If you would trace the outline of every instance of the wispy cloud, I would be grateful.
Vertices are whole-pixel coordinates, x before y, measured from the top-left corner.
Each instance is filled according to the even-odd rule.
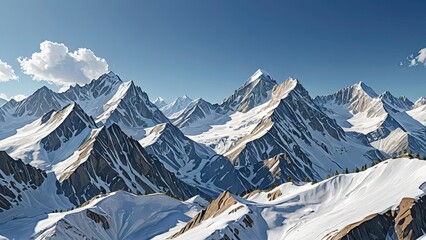
[[[80,48],[75,51],[71,52],[65,44],[48,41],[45,41],[40,44],[40,51],[32,54],[30,58],[24,57],[19,57],[18,60],[24,73],[31,76],[33,80],[42,81],[46,81],[61,86],[68,86],[76,84],[84,84],[108,71],[108,64],[106,60],[97,56],[90,49]]]
[[[422,65],[426,66],[426,48],[422,48],[418,53],[419,54],[414,55],[414,54],[409,57],[408,58],[410,67],[415,66],[420,64],[424,64]]]
[[[18,78],[18,77],[15,73],[12,67],[8,64],[7,63],[0,60],[0,82],[3,82],[13,80],[17,80]]]

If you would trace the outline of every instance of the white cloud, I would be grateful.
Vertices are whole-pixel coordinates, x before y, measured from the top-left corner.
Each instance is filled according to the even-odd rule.
[[[425,67],[426,65],[426,48],[424,48],[420,50],[416,56],[411,55],[408,59],[410,63],[409,62],[409,67],[418,65],[420,62],[420,64],[424,64]]]
[[[12,97],[11,98],[11,99],[15,99],[16,101],[20,101],[28,97],[25,95],[19,94],[17,95],[16,95]]]
[[[0,82],[3,82],[13,80],[17,80],[18,78],[18,77],[15,73],[11,66],[1,60],[0,61]]]
[[[0,99],[3,99],[9,101],[11,99],[15,99],[16,101],[20,101],[28,97],[26,95],[20,94],[13,96],[9,98],[6,94],[2,93],[0,93]]]
[[[40,44],[40,52],[34,52],[30,58],[23,57],[19,57],[18,60],[24,73],[32,76],[33,80],[46,81],[61,86],[68,86],[76,84],[83,84],[87,83],[91,80],[97,78],[108,71],[108,64],[106,60],[97,56],[90,49],[80,48],[73,52],[70,52],[67,46],[62,43],[58,43],[49,41],[45,41]]]

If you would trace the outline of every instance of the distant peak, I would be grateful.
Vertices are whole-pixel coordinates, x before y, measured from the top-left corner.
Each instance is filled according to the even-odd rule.
[[[183,96],[177,98],[180,99],[186,99],[184,100],[189,99],[190,99],[187,95],[183,95]]]
[[[416,108],[421,106],[426,105],[426,99],[425,97],[421,97],[414,103],[413,108]]]
[[[182,95],[184,96],[181,96],[175,99],[177,100],[174,101],[178,102],[182,101],[187,102],[189,102],[193,100],[186,95]]]
[[[164,99],[162,97],[158,97],[154,100],[157,101],[158,101],[161,102],[159,101],[164,102]]]

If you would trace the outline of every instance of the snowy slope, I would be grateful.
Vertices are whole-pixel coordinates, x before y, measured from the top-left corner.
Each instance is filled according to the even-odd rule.
[[[336,176],[329,179],[313,185],[311,183],[303,184],[286,183],[267,192],[261,192],[250,194],[247,199],[234,196],[228,196],[224,199],[219,204],[216,214],[210,212],[210,217],[204,217],[196,216],[193,220],[198,217],[197,224],[193,224],[175,239],[215,239],[222,238],[226,235],[229,239],[317,239],[322,239],[327,236],[331,236],[350,224],[357,222],[372,214],[385,212],[390,209],[396,209],[404,197],[410,197],[414,198],[424,195],[426,190],[426,162],[414,159],[397,159],[383,162],[363,172]],[[204,215],[209,215],[209,207]]]
[[[12,239],[99,239],[150,239],[156,235],[164,233],[177,226],[182,222],[188,221],[207,204],[203,199],[197,198],[191,199],[185,202],[174,199],[163,194],[156,194],[140,196],[120,191],[105,195],[99,196],[85,204],[84,206],[66,212],[54,213],[39,215],[33,218],[26,218],[14,220],[6,223],[0,224],[0,235]]]
[[[0,106],[4,105],[4,104],[8,101],[2,98],[0,98]]]

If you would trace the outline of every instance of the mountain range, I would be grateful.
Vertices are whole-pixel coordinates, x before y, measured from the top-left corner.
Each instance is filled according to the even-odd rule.
[[[312,97],[299,80],[291,78],[279,83],[267,72],[259,69],[221,103],[211,103],[201,98],[193,100],[185,95],[167,104],[160,96],[152,103],[147,93],[131,81],[125,82],[111,71],[83,86],[77,85],[60,94],[43,86],[22,101],[11,100],[0,106],[0,236],[9,239],[175,239],[344,239],[414,239],[426,232],[426,206],[424,196],[426,180],[426,162],[418,159],[426,155],[426,99],[421,98],[414,102],[405,97],[395,97],[389,91],[379,94],[362,82],[325,96]]]

